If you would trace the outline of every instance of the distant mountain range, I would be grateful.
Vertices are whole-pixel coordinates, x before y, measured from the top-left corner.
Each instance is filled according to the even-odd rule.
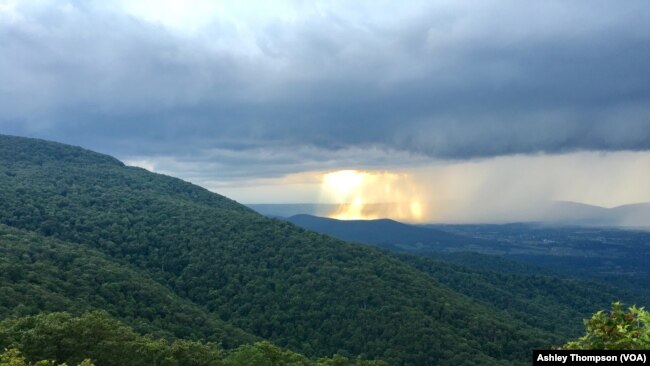
[[[612,208],[608,208],[568,201],[555,201],[541,207],[537,210],[518,220],[512,221],[527,222],[539,222],[560,225],[599,226],[622,227],[650,228],[650,203],[640,203],[624,205]],[[304,204],[247,204],[248,207],[266,216],[287,218],[293,216],[302,214],[325,217],[336,211],[338,204],[322,204],[306,203]]]
[[[473,244],[478,247],[485,247],[487,243],[480,239],[463,236],[429,227],[412,225],[403,223],[388,219],[370,220],[341,220],[319,217],[311,215],[301,214],[289,217],[287,220],[296,225],[301,227],[348,241],[371,244],[387,249],[405,250],[411,252],[425,252],[454,249],[454,247],[468,249]]]
[[[646,227],[650,227],[650,203],[641,203],[624,205],[612,208],[606,208],[597,206],[565,201],[553,202],[547,209],[542,211],[538,221],[551,223],[593,226]]]
[[[300,204],[245,204],[250,208],[265,216],[287,218],[295,215],[304,214],[324,217],[335,211],[339,205],[335,204],[302,203]]]

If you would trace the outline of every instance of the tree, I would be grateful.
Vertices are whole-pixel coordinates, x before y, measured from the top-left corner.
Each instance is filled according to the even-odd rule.
[[[56,366],[57,364],[52,361],[44,360],[38,361],[34,363],[28,363],[23,356],[20,351],[14,348],[6,349],[0,356],[0,366]],[[78,366],[95,366],[90,359],[85,359],[79,363]],[[68,366],[65,364],[59,364],[59,366]]]
[[[224,363],[229,366],[241,365],[262,366],[307,366],[311,363],[305,356],[287,350],[283,350],[269,342],[265,341],[261,341],[251,345],[244,345],[239,347],[235,350],[226,358]]]
[[[621,302],[614,302],[610,312],[603,311],[599,311],[594,314],[591,319],[585,320],[586,334],[577,340],[568,342],[561,348],[568,349],[609,349],[613,350],[622,349],[633,350],[650,349],[650,313],[643,308],[638,308],[635,306],[630,307],[625,311]]]

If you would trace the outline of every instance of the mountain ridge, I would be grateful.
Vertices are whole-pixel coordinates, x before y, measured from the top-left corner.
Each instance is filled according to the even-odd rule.
[[[610,208],[570,201],[552,201],[542,204],[536,209],[527,213],[523,219],[513,220],[497,220],[493,222],[478,219],[477,223],[491,224],[504,224],[512,222],[537,223],[544,223],[556,225],[595,226],[611,227],[650,228],[650,202],[641,202],[621,205]],[[334,212],[341,205],[333,204],[300,203],[302,204],[245,204],[250,208],[264,215],[273,217],[286,218],[302,214],[321,217],[327,217]],[[461,220],[461,215],[450,220],[450,224],[461,224],[469,222]],[[438,220],[437,224],[445,224],[444,220]]]
[[[420,249],[433,250],[440,250],[453,248],[454,244],[461,244],[474,243],[478,245],[482,244],[481,240],[462,236],[432,228],[402,223],[391,219],[357,220],[340,220],[302,214],[289,217],[287,221],[302,227],[339,238],[343,240],[362,243],[371,243],[387,249],[392,248],[396,249],[408,247],[415,251]]]

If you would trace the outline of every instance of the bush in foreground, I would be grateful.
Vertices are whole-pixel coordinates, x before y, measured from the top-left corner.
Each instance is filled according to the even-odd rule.
[[[650,313],[643,308],[638,308],[635,306],[628,307],[627,311],[623,309],[623,304],[619,302],[612,303],[612,311],[599,311],[594,314],[591,319],[585,319],[586,334],[577,340],[566,343],[562,348],[576,350],[586,349],[631,350],[641,350],[650,349]]]

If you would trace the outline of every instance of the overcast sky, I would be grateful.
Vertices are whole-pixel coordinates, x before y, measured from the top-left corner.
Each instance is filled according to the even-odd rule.
[[[580,160],[576,154],[593,155],[584,175],[577,165],[575,178],[616,179],[607,174],[591,171],[599,165],[638,172],[627,189],[638,192],[634,196],[582,199],[594,203],[615,204],[650,198],[633,180],[649,177],[650,135],[650,1],[602,1],[332,1],[0,1],[0,133],[53,139],[108,153],[130,163],[185,178],[243,201],[274,201],[259,196],[273,191],[277,200],[301,201],[316,197],[313,189],[305,188],[304,194],[270,186],[288,183],[314,185],[315,173],[340,169],[409,170],[423,178],[442,166],[468,166],[465,162],[493,164],[513,156],[551,161],[557,165]],[[514,176],[521,172],[501,167]],[[614,195],[604,190],[597,195]]]

